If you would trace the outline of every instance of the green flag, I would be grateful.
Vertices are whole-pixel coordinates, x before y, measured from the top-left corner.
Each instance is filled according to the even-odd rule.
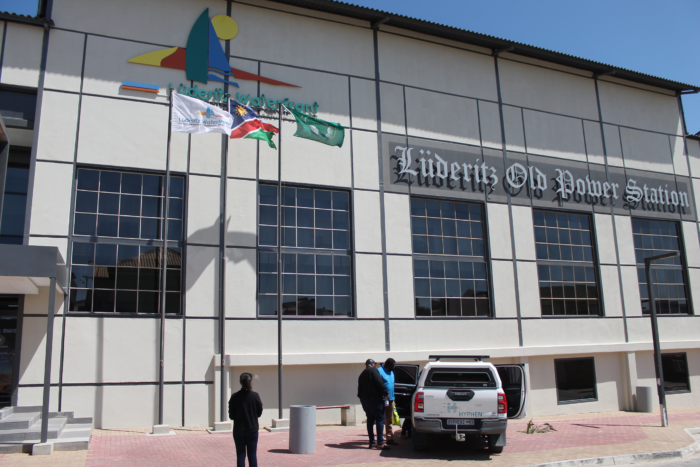
[[[331,146],[335,146],[342,147],[344,140],[344,129],[341,124],[325,121],[307,114],[300,112],[296,110],[287,108],[295,118],[297,122],[297,129],[294,136],[316,141]]]

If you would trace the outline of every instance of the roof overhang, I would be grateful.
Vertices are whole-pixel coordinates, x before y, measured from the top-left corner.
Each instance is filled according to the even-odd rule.
[[[679,93],[686,91],[700,92],[700,87],[654,76],[550,50],[461,29],[373,9],[333,0],[269,0],[278,3],[348,17],[358,20],[367,21],[369,27],[388,26],[490,49],[495,53],[505,51],[510,53],[587,71],[597,76],[614,74],[616,78],[656,87]]]
[[[0,294],[38,294],[38,287],[49,287],[51,278],[56,278],[56,290],[65,294],[68,284],[68,271],[64,260],[57,247],[26,245],[10,245],[0,244],[0,289]]]
[[[5,12],[0,12],[0,21],[30,25],[34,26],[47,27],[51,27],[55,25],[53,20],[41,17],[35,17]]]

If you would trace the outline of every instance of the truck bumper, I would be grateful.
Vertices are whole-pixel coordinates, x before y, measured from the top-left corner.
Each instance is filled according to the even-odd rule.
[[[459,428],[457,431],[453,428],[444,428],[441,419],[422,419],[414,418],[413,423],[413,429],[421,433],[432,434],[454,434],[456,431],[460,433],[480,435],[495,434],[501,434],[506,432],[507,428],[507,420],[489,419],[481,420],[480,426],[476,426],[473,428]]]

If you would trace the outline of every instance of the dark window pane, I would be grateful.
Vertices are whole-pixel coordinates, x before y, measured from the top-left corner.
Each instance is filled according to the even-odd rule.
[[[282,298],[282,311],[283,315],[297,315],[296,302],[296,296],[292,295],[284,295]]]
[[[168,314],[179,314],[181,310],[181,297],[180,293],[176,292],[168,292],[166,295],[166,307],[165,312]]]
[[[305,227],[314,228],[314,210],[310,209],[297,209],[297,222],[299,227]]]
[[[137,290],[138,286],[138,268],[122,267],[117,267],[117,276],[116,289],[122,289]]]
[[[428,254],[428,246],[427,241],[428,237],[424,236],[420,236],[414,235],[413,238],[413,252],[419,254]]]
[[[161,222],[159,219],[155,219],[141,218],[141,238],[146,239],[161,239]]]
[[[473,263],[474,269],[474,277],[475,279],[479,279],[486,280],[487,278],[486,267],[486,263]]]
[[[112,290],[95,290],[93,298],[93,311],[98,312],[114,312],[115,300],[115,292]]]
[[[259,268],[260,272],[277,272],[277,255],[274,253],[270,253],[260,252],[260,259]]]
[[[292,274],[283,274],[282,279],[282,294],[296,294],[296,275]]]
[[[428,252],[431,254],[436,254],[440,255],[443,254],[443,246],[442,242],[443,238],[435,236],[428,236]]]
[[[333,278],[330,276],[316,276],[316,293],[320,295],[333,295]]]
[[[100,174],[100,192],[107,192],[120,193],[120,184],[121,174],[117,172],[102,171]]]
[[[168,227],[167,240],[174,240],[178,241],[182,239],[182,221],[169,219],[168,221]]]
[[[309,189],[303,189],[299,188],[301,189],[297,189],[297,206],[304,207],[308,207],[313,208],[314,204],[313,199],[313,190]]]
[[[117,265],[119,266],[138,267],[139,247],[130,245],[118,245]]]
[[[444,263],[445,267],[445,277],[448,278],[458,278],[460,277],[459,272],[459,263],[455,261],[447,261]]]
[[[425,216],[425,200],[412,198],[411,201],[411,215],[418,216]]]
[[[349,249],[349,233],[346,231],[333,231],[333,249]]]
[[[158,306],[159,304],[159,292],[150,292],[138,291],[138,313],[145,313],[154,314],[159,312]]]
[[[430,298],[416,298],[415,301],[416,312],[416,316],[430,316],[431,312],[430,307]]]
[[[450,219],[454,219],[455,217],[455,204],[454,202],[450,202],[442,201],[441,204],[441,214],[443,218]]]
[[[260,204],[273,205],[277,206],[277,187],[270,185],[260,185]]]
[[[292,207],[293,208],[287,207],[282,207],[282,217],[281,222],[283,226],[293,227],[296,226],[296,209]]]
[[[142,176],[140,174],[124,173],[122,176],[122,193],[137,194],[137,195],[141,194],[141,180]]]
[[[446,280],[446,297],[452,297],[457,298],[461,296],[460,284],[460,280]]]
[[[462,316],[467,316],[469,317],[476,316],[476,300],[472,299],[462,299],[461,302]]]
[[[475,256],[484,256],[485,252],[484,247],[484,241],[482,240],[472,240],[472,255]]]
[[[302,294],[311,295],[315,294],[315,282],[314,277],[316,276],[310,275],[297,275],[297,293]]]
[[[182,219],[184,210],[183,207],[185,202],[181,199],[173,199],[169,199],[168,217],[176,219]]]
[[[349,230],[349,213],[341,211],[333,211],[333,229],[344,230]]]
[[[170,269],[166,271],[166,291],[178,292],[180,291],[181,283],[181,271],[179,270]]]
[[[78,289],[71,289],[70,294],[70,302],[69,306],[71,311],[77,311],[88,312],[92,311],[92,290]]]
[[[141,201],[142,205],[142,216],[147,217],[161,217],[161,210],[160,210],[162,198],[158,198],[154,197],[144,196]]]
[[[446,299],[443,298],[439,299],[431,299],[431,316],[446,316]]]
[[[96,253],[95,264],[102,266],[112,266],[116,265],[116,255],[117,245],[109,244],[96,244]]]
[[[445,277],[444,272],[444,262],[442,261],[431,261],[429,262],[430,268],[430,277],[433,278],[443,278]]]
[[[414,260],[414,277],[429,277],[429,272],[428,261],[424,260]]]
[[[334,279],[334,295],[351,295],[351,282],[350,277],[345,276],[339,277],[335,276]]]
[[[282,246],[293,247],[297,246],[296,243],[296,228],[282,228]]]
[[[414,292],[415,296],[422,297],[430,297],[430,281],[427,279],[415,279],[415,288]]]
[[[138,292],[134,291],[116,290],[116,312],[133,313],[137,313],[137,300]]]
[[[84,169],[78,169],[78,178],[77,189],[82,190],[88,190],[97,191],[99,186],[99,171]]]
[[[315,222],[317,228],[330,229],[332,225],[331,211],[321,210],[315,210]]]
[[[78,191],[76,195],[76,212],[97,213],[97,202],[98,194],[95,192],[82,191]]]
[[[483,237],[483,227],[481,223],[482,222],[471,222],[471,234],[472,238],[482,239]]]
[[[315,248],[332,249],[332,231],[328,230],[315,230]]]
[[[277,296],[264,296],[260,295],[259,298],[259,315],[264,316],[273,315],[277,315]]]
[[[461,304],[459,299],[454,299],[452,298],[447,300],[447,316],[461,316]]]
[[[340,192],[336,191],[338,192],[333,192],[333,209],[338,210],[349,211],[349,197],[347,192]]]
[[[97,235],[104,237],[117,237],[118,231],[118,217],[109,215],[98,215],[97,231]]]
[[[664,380],[664,389],[668,392],[690,391],[688,368],[686,354],[682,353],[682,354],[661,354]]]
[[[95,243],[83,243],[73,242],[72,260],[72,264],[94,264],[94,259]]]
[[[74,235],[85,235],[94,236],[96,232],[96,224],[97,216],[93,214],[75,214]]]
[[[298,315],[303,316],[311,316],[315,315],[315,311],[316,307],[315,304],[315,298],[312,296],[299,296],[297,302],[297,307]]]
[[[314,248],[314,231],[311,229],[297,229],[297,246],[301,248]]]
[[[429,218],[428,220],[427,218],[428,234],[430,235],[434,235],[438,236],[442,235],[442,224],[440,220],[439,219]]]
[[[303,274],[314,274],[314,255],[300,254],[297,257],[297,272]]]
[[[324,190],[314,190],[315,198],[315,207],[325,209],[331,209],[332,205],[331,196],[331,192]]]
[[[296,273],[296,254],[282,254],[282,271],[285,273]]]
[[[429,217],[437,217],[439,218],[441,216],[440,203],[439,201],[433,200],[426,200],[426,215]]]
[[[597,399],[596,390],[596,381],[593,357],[584,359],[567,359],[555,360],[555,367],[557,394],[559,403],[571,401]]]
[[[430,279],[431,287],[431,297],[445,297],[446,293],[445,292],[445,280],[441,279]]]
[[[119,217],[119,237],[128,238],[139,238],[139,218],[131,217]]]
[[[169,192],[169,197],[180,198],[184,198],[184,178],[180,177],[171,177],[170,181]]]
[[[479,299],[481,300],[476,300],[475,299],[477,316],[484,316],[482,317],[490,316],[490,301],[486,299]]]
[[[469,206],[468,204],[460,203],[455,203],[455,210],[456,218],[459,219],[465,220],[469,219]]]
[[[326,316],[333,315],[333,311],[334,307],[333,302],[333,297],[326,297],[316,296],[316,315],[322,316]]]
[[[333,257],[329,255],[316,255],[316,274],[333,274],[333,269],[332,263],[333,261]]]
[[[413,234],[423,235],[427,235],[427,230],[426,219],[422,217],[412,217],[411,221],[412,223],[412,230]]]
[[[339,316],[352,316],[352,301],[350,297],[334,297],[334,315]]]
[[[143,194],[153,196],[162,196],[163,194],[162,188],[163,182],[163,176],[147,175],[143,175]]]
[[[472,204],[470,206],[469,204],[470,215],[470,219],[473,221],[481,221],[482,219],[482,208],[480,205]]]
[[[93,288],[93,266],[72,266],[71,273],[71,281],[70,286],[78,288]]]
[[[282,206],[296,206],[296,189],[289,187],[282,187]]]
[[[457,240],[456,238],[452,238],[446,237],[448,238],[443,238],[444,254],[447,255],[456,255],[458,254],[457,245]]]
[[[160,282],[160,269],[147,269],[141,268],[139,271],[139,290],[158,290]]]

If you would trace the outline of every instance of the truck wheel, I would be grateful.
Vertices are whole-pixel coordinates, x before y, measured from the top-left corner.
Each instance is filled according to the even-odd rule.
[[[411,435],[411,440],[413,447],[413,451],[423,451],[427,449],[428,445],[428,438],[426,434],[420,433],[413,428]]]
[[[488,438],[489,450],[491,453],[498,454],[502,453],[505,446],[506,445],[500,446],[496,446],[496,444],[499,440],[500,436],[504,436],[505,439],[505,435],[488,435]]]

